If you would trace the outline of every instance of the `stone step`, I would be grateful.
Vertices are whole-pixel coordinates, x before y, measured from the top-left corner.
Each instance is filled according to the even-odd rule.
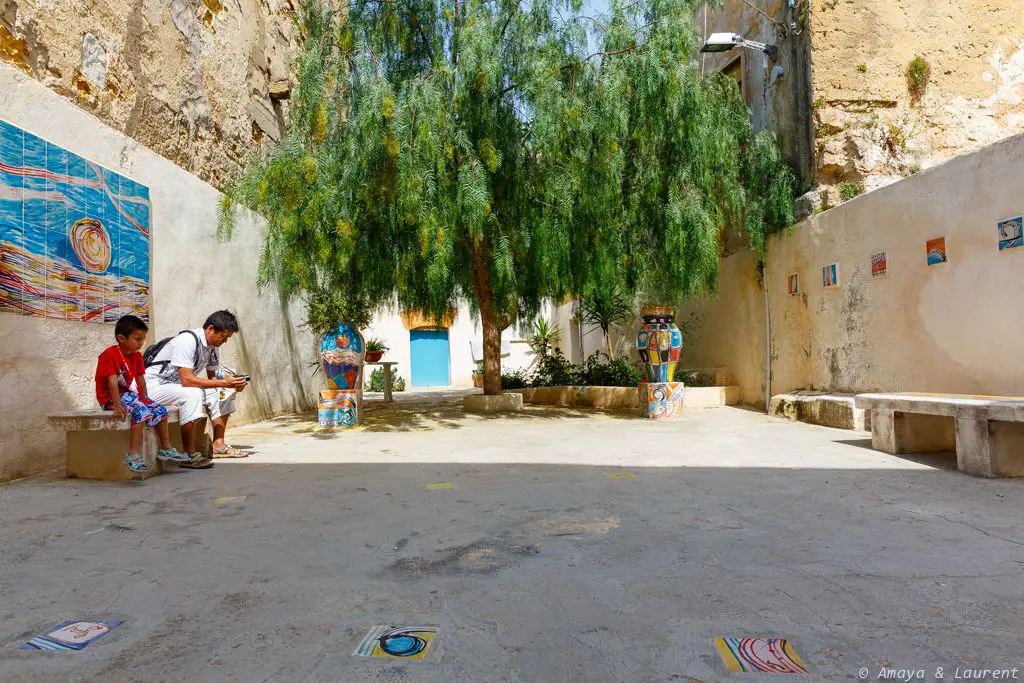
[[[830,427],[862,431],[871,431],[870,412],[855,407],[853,394],[848,394],[808,391],[798,391],[774,395],[770,403],[770,414],[774,416],[786,417],[792,420]]]
[[[682,380],[687,387],[727,387],[733,385],[733,381],[731,368],[725,367],[719,367],[715,368],[689,369],[676,370],[676,378]]]

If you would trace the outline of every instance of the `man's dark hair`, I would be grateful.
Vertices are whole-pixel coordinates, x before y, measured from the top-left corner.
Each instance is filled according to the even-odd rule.
[[[220,332],[229,331],[236,334],[239,330],[239,326],[236,316],[227,310],[222,310],[212,313],[207,319],[203,326],[204,329],[213,325],[215,332]]]
[[[133,315],[125,315],[118,320],[115,325],[115,337],[120,336],[129,337],[134,331],[139,330],[144,332],[148,332],[148,325],[141,319]]]

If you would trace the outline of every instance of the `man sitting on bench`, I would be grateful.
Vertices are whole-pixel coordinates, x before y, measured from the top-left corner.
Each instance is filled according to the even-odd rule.
[[[212,467],[212,461],[196,452],[196,421],[208,412],[213,426],[213,458],[247,457],[247,453],[234,448],[225,442],[225,432],[229,417],[235,410],[234,392],[243,391],[248,383],[246,378],[223,372],[220,366],[219,349],[239,328],[237,318],[230,312],[222,310],[212,313],[201,328],[183,331],[174,337],[163,341],[154,348],[155,354],[147,353],[146,379],[149,386],[150,397],[161,404],[178,407],[184,451],[193,456],[191,463],[180,466],[201,469]]]

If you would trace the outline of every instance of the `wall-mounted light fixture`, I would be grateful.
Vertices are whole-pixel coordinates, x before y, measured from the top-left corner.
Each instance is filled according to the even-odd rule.
[[[745,39],[742,35],[734,33],[712,33],[703,44],[700,51],[704,53],[727,52],[737,47],[744,47],[760,51],[767,55],[770,60],[774,62],[778,56],[778,46]]]

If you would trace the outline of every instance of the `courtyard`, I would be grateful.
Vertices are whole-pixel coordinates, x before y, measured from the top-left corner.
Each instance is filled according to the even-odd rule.
[[[362,425],[351,432],[324,432],[313,415],[285,417],[232,430],[233,441],[258,450],[248,460],[220,461],[209,471],[175,471],[130,485],[62,479],[62,472],[0,486],[0,595],[0,681],[511,681],[564,682],[716,681],[745,676],[728,672],[713,642],[718,637],[786,638],[809,672],[798,680],[875,680],[889,670],[924,670],[926,678],[953,680],[956,671],[1021,667],[1024,624],[1024,514],[1020,481],[976,479],[957,472],[952,456],[896,457],[872,450],[868,434],[793,423],[737,407],[689,411],[677,421],[645,421],[629,413],[530,407],[518,414],[480,416],[461,412],[462,391],[400,393],[392,405],[368,400]],[[438,630],[422,662],[352,656],[371,626],[430,625]],[[69,618],[125,622],[81,652],[24,652],[17,646]]]

